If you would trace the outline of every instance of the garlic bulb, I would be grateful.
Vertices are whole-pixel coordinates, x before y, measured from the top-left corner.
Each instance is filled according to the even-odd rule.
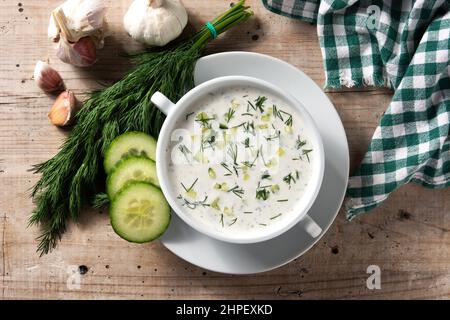
[[[136,41],[152,46],[163,46],[176,38],[180,35],[187,23],[188,19],[187,12],[179,0],[134,0],[124,17],[124,26],[126,30]]]
[[[38,61],[35,67],[34,72],[34,79],[39,88],[47,92],[54,92],[63,88],[64,84],[62,79],[59,73],[48,65],[45,61]]]
[[[48,35],[51,40],[57,43],[56,48],[57,56],[64,62],[83,67],[89,66],[96,62],[97,58],[96,50],[104,47],[104,39],[107,34],[107,26],[105,18],[105,13],[106,9],[103,0],[67,0],[53,11],[51,15],[48,30]]]

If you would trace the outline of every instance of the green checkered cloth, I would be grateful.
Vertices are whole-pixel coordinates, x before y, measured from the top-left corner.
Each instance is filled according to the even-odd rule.
[[[442,188],[450,185],[450,141],[449,137],[450,117],[450,0],[359,1],[355,0],[263,0],[264,5],[271,11],[310,22],[316,23],[323,56],[326,75],[326,88],[373,86],[387,86],[394,90],[393,99],[381,119],[365,156],[356,172],[350,178],[346,198],[347,217],[351,219],[378,206],[385,201],[392,192],[408,182],[414,182],[430,188]]]

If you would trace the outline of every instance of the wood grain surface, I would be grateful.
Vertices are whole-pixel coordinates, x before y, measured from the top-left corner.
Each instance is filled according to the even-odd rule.
[[[61,72],[67,86],[81,98],[89,91],[119,79],[129,66],[128,60],[119,54],[141,49],[123,31],[121,20],[130,0],[109,1],[108,17],[112,31],[96,65],[89,69],[79,69],[59,62],[46,35],[49,12],[61,1],[0,0],[0,242],[0,299],[99,299],[103,298],[160,299],[190,298],[195,299],[255,299],[307,299],[450,298],[450,190],[433,191],[412,185],[401,188],[380,208],[350,223],[342,210],[326,235],[310,251],[290,264],[270,272],[247,276],[231,276],[209,272],[193,266],[170,253],[159,242],[143,245],[129,244],[115,235],[110,226],[107,212],[85,211],[77,224],[72,223],[55,252],[40,258],[36,253],[37,228],[27,228],[27,220],[33,207],[28,191],[39,178],[28,171],[32,165],[44,161],[56,153],[67,132],[59,130],[48,122],[47,113],[54,99],[39,90],[32,79],[34,65],[38,59],[46,59]],[[315,26],[276,15],[265,10],[259,0],[251,0],[256,16],[247,23],[216,40],[208,49],[208,53],[236,50],[254,51],[278,57],[301,69],[321,86],[325,80]],[[387,89],[368,89],[328,93],[343,121],[349,139],[352,171],[363,157],[378,120],[390,101],[391,93]],[[188,9],[192,26],[197,27],[231,4],[226,0],[182,0]],[[366,286],[368,265],[378,265],[381,269],[381,290],[369,290]],[[72,277],[81,277],[80,288],[69,285]]]

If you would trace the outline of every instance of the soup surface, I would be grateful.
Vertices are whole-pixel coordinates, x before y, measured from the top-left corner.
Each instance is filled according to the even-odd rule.
[[[279,222],[285,217],[291,214],[301,200],[310,179],[314,152],[302,120],[296,110],[281,99],[254,87],[232,87],[213,92],[197,101],[176,124],[168,154],[170,181],[179,202],[188,214],[212,228],[218,229],[225,233],[243,233],[257,230]]]

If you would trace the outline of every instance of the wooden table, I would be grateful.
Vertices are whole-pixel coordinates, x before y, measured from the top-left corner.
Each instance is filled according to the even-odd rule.
[[[433,191],[412,185],[401,188],[382,206],[366,216],[347,223],[343,209],[325,237],[307,253],[288,265],[267,273],[245,276],[231,276],[209,272],[193,266],[170,253],[159,242],[143,245],[133,245],[122,240],[111,230],[107,212],[95,211],[85,212],[78,224],[71,224],[55,252],[41,258],[35,253],[37,228],[27,228],[27,220],[33,207],[28,192],[39,177],[28,172],[31,165],[44,161],[56,153],[66,134],[48,123],[47,114],[53,100],[37,88],[31,76],[37,59],[48,59],[61,73],[68,87],[81,97],[88,91],[119,79],[129,66],[127,59],[119,57],[120,52],[140,49],[124,32],[120,22],[130,0],[110,1],[108,16],[113,34],[107,41],[98,63],[91,69],[81,70],[59,62],[46,35],[49,13],[60,1],[2,0],[0,15],[0,231],[2,244],[0,248],[0,298],[9,299],[23,298],[90,299],[106,298],[159,299],[192,298],[217,299],[246,298],[250,299],[379,298],[450,298],[450,190]],[[283,59],[303,70],[321,86],[324,82],[322,59],[314,26],[275,15],[265,10],[259,0],[251,0],[256,16],[246,24],[215,41],[208,49],[208,53],[232,50],[243,50],[264,53]],[[390,102],[391,94],[387,89],[368,89],[328,93],[343,121],[348,136],[353,170],[363,156],[380,116]],[[197,27],[228,6],[229,0],[184,0],[193,25]],[[381,269],[381,290],[369,290],[366,286],[368,265],[378,265]],[[79,288],[66,284],[78,276],[82,280]]]

